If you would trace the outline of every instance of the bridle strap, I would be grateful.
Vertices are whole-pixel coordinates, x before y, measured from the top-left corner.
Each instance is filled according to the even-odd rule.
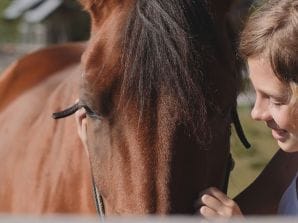
[[[85,107],[80,104],[80,102],[78,102],[76,103],[70,107],[67,108],[62,111],[56,112],[52,114],[52,118],[57,119],[59,119],[67,117],[74,114],[77,111],[83,107]]]
[[[99,215],[101,222],[105,223],[104,216],[104,206],[102,198],[99,192],[95,183],[94,176],[93,172],[91,170],[92,184],[93,192],[95,205],[98,216]]]
[[[234,106],[231,112],[232,112],[232,120],[234,124],[236,132],[240,140],[246,149],[248,149],[252,146],[251,145],[248,141],[245,135],[242,127],[241,124],[237,110],[236,106]]]
[[[228,189],[228,185],[231,171],[232,171],[235,165],[235,161],[234,160],[231,153],[230,152],[228,159],[228,163],[226,168],[225,175],[224,184],[222,189],[224,193],[227,193]]]
[[[100,218],[100,221],[104,223],[105,222],[104,217],[104,206],[102,198],[99,191],[96,186],[93,172],[90,157],[89,159],[89,163],[91,171],[92,186],[94,199],[96,210]],[[78,102],[76,103],[70,107],[65,109],[62,111],[56,112],[52,114],[52,118],[57,119],[59,119],[67,117],[74,114],[77,111],[82,108],[88,109],[88,107],[84,107],[86,106],[80,104],[80,102]]]
[[[235,128],[237,135],[242,143],[246,149],[249,149],[251,146],[246,137],[243,130],[239,117],[236,106],[234,106],[231,111],[232,120],[235,127]],[[233,170],[235,163],[231,153],[230,152],[228,159],[228,161],[225,174],[225,178],[223,187],[223,191],[226,192],[227,192],[230,174],[231,171]]]
[[[101,222],[105,222],[104,219],[104,206],[102,198],[96,185],[95,182],[90,159],[89,160],[91,170],[92,186],[96,210],[100,218]],[[237,134],[240,140],[245,147],[247,149],[251,147],[251,146],[246,137],[244,133],[243,129],[241,125],[237,111],[236,106],[232,109],[232,118],[236,131]],[[56,112],[51,116],[55,119],[57,119],[64,118],[73,114],[84,106],[83,106],[78,102],[72,106],[60,112]],[[226,175],[223,190],[226,191],[227,190],[230,173],[230,172],[233,168],[234,164],[231,154],[230,154],[226,171]]]

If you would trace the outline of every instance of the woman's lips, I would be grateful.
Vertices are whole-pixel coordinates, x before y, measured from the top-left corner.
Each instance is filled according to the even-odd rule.
[[[276,129],[272,129],[272,136],[277,140],[282,142],[286,141],[286,140],[288,137],[288,132],[285,130]]]

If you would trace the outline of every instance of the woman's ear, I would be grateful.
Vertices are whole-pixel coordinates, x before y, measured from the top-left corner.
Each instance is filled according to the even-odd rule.
[[[87,124],[86,113],[84,109],[83,108],[79,110],[75,113],[75,116],[76,122],[78,134],[80,138],[87,155],[89,157],[87,138]]]

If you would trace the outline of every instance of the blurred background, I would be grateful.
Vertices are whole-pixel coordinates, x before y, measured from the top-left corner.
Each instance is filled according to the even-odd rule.
[[[83,12],[76,0],[0,0],[0,73],[12,62],[23,55],[39,48],[54,44],[72,41],[83,41],[88,39],[89,33],[89,18],[87,14]],[[254,101],[254,94],[244,73],[245,86],[238,99],[238,109],[241,121],[246,135],[252,146],[250,150],[245,149],[232,129],[233,133],[231,139],[233,157],[235,161],[235,167],[231,174],[229,186],[229,195],[233,197],[237,194],[253,181],[278,148],[277,144],[272,139],[271,133],[263,123],[255,123],[250,117],[250,111]],[[230,13],[231,27],[236,33],[240,31],[244,18],[253,0],[235,0],[235,4]]]
[[[82,10],[77,0],[0,0],[0,71],[1,73],[6,66],[17,58],[24,54],[48,45],[66,42],[87,40],[89,35],[89,18],[86,12]]]

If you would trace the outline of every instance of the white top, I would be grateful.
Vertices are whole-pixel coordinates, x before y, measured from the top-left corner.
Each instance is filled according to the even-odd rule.
[[[290,185],[284,193],[279,204],[278,213],[278,214],[283,215],[298,215],[298,197],[297,192],[298,188],[297,181],[298,173],[297,171],[296,175],[292,181]]]

